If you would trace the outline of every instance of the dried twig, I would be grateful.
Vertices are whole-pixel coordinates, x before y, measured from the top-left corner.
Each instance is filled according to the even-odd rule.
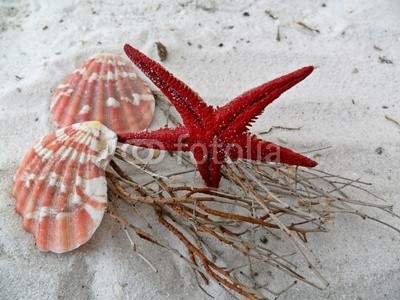
[[[386,115],[385,114],[385,119],[386,119],[391,122],[398,126],[399,128],[400,126],[400,122]]]

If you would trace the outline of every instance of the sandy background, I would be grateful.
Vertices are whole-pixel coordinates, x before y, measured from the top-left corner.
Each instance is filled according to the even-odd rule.
[[[22,156],[33,142],[56,128],[50,122],[49,107],[54,89],[63,77],[71,72],[92,54],[102,52],[122,53],[123,43],[130,43],[157,60],[155,41],[161,41],[169,50],[169,59],[162,64],[200,93],[208,102],[216,105],[225,103],[238,94],[263,82],[303,66],[311,64],[317,67],[313,74],[270,106],[253,127],[253,132],[265,131],[272,126],[303,127],[298,131],[273,131],[267,138],[300,151],[331,147],[318,153],[319,168],[334,173],[373,182],[372,191],[395,205],[394,211],[400,214],[400,127],[384,116],[400,121],[400,4],[397,0],[367,1],[196,1],[13,1],[1,0],[0,5],[0,126],[1,146],[0,169],[0,299],[206,299],[187,267],[178,259],[168,253],[143,242],[137,242],[159,271],[158,275],[129,251],[128,240],[118,224],[106,217],[90,242],[73,252],[60,255],[39,252],[35,247],[32,236],[22,229],[21,218],[14,212],[14,201],[10,195],[13,175]],[[398,299],[400,294],[400,237],[394,231],[350,216],[338,216],[327,235],[312,236],[309,246],[321,260],[320,269],[331,284],[323,292],[300,283],[279,299]],[[218,299],[230,299],[226,292],[216,285],[208,290]],[[304,28],[299,22],[313,29]]]

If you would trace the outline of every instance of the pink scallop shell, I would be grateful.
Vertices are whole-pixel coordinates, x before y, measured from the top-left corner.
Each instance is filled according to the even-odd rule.
[[[140,131],[147,128],[152,120],[154,115],[155,99],[149,88],[144,81],[137,76],[137,70],[135,66],[118,55],[110,54],[99,54],[91,57],[78,69],[64,79],[63,83],[55,89],[54,99],[51,105],[51,111],[53,120],[56,125],[61,128],[75,123],[93,120],[98,121],[117,133]]]
[[[101,222],[107,205],[107,184],[105,176],[105,170],[115,151],[117,140],[116,134],[98,122],[91,122],[79,123],[56,131],[46,136],[26,153],[14,178],[15,183],[12,194],[16,200],[16,210],[23,218],[23,227],[35,236],[37,248],[42,251],[49,251],[61,253],[75,249],[89,240]]]

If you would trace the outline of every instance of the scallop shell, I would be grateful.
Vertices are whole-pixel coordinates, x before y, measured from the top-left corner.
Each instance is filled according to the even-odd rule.
[[[91,57],[78,69],[64,79],[63,83],[57,87],[51,107],[51,111],[53,120],[56,125],[61,128],[75,123],[93,120],[98,121],[117,133],[122,133],[140,131],[147,128],[152,120],[154,113],[155,101],[154,97],[149,88],[144,81],[137,76],[137,70],[135,66],[118,55],[110,54],[99,54]]]
[[[105,176],[105,169],[112,158],[117,144],[116,134],[97,121],[79,123],[56,131],[46,136],[26,153],[14,178],[15,183],[12,194],[16,200],[16,210],[23,218],[23,227],[35,236],[37,248],[42,251],[49,251],[61,253],[75,249],[89,240],[101,222],[107,203],[107,184]]]

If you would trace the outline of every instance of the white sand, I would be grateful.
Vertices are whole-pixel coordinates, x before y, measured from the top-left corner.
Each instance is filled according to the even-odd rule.
[[[63,78],[92,54],[100,52],[122,53],[123,43],[130,43],[152,57],[157,58],[155,42],[160,40],[169,49],[169,58],[163,64],[202,95],[208,102],[216,105],[224,103],[240,93],[263,82],[303,66],[311,64],[317,67],[313,74],[270,106],[253,127],[253,132],[263,131],[274,125],[302,127],[299,131],[275,131],[267,137],[302,152],[329,146],[318,158],[320,169],[374,183],[371,190],[395,205],[395,212],[400,213],[400,127],[384,118],[388,116],[400,122],[400,3],[396,0],[366,1],[247,1],[175,1],[121,1],[12,1],[2,0],[0,4],[0,123],[1,144],[0,169],[0,299],[205,299],[188,268],[171,254],[139,240],[137,242],[159,271],[158,275],[129,251],[128,240],[118,224],[106,217],[90,242],[73,252],[60,255],[39,252],[35,247],[33,237],[23,230],[20,216],[15,213],[13,199],[10,195],[13,183],[12,178],[22,156],[32,143],[55,128],[51,123],[49,109],[53,90]],[[328,234],[311,236],[309,245],[321,260],[320,269],[331,284],[322,292],[300,283],[279,299],[398,299],[400,294],[400,237],[392,230],[352,216],[338,216]],[[230,299],[224,290],[214,284],[209,291],[219,299]],[[311,32],[296,23],[301,22],[320,32]],[[277,20],[266,15],[265,10],[270,10]],[[383,63],[379,58],[385,57],[393,63]],[[275,40],[279,26],[281,41]],[[375,151],[379,146],[384,150],[380,155]]]

